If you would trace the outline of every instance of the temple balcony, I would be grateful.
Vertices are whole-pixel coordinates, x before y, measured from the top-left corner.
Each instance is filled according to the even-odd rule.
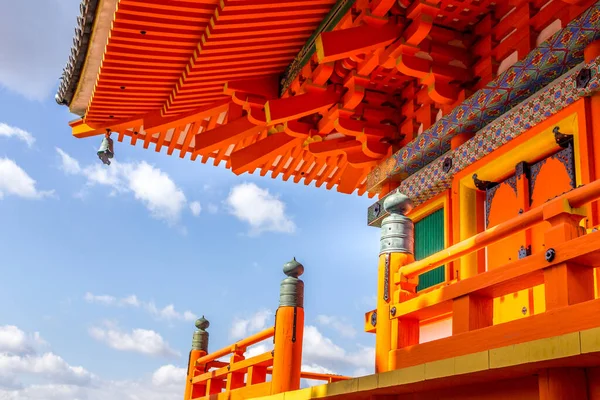
[[[378,308],[366,314],[365,330],[376,334],[376,356],[373,375],[358,378],[306,373],[300,371],[304,314],[302,306],[303,284],[298,278],[303,269],[300,264],[288,263],[284,269],[288,276],[283,282],[275,326],[216,352],[206,354],[208,340],[202,339],[207,323],[199,321],[191,356],[185,399],[242,399],[263,397],[293,399],[331,398],[341,396],[359,399],[390,395],[400,399],[449,399],[459,392],[462,398],[493,398],[546,399],[597,399],[600,393],[600,301],[595,284],[595,269],[600,266],[600,231],[583,229],[580,224],[588,215],[587,210],[600,196],[600,179],[568,192],[418,261],[400,246],[394,247],[386,231],[401,232],[394,237],[410,237],[410,228],[403,230],[383,223],[379,275]],[[468,277],[458,277],[417,292],[418,277],[441,266],[468,260],[467,256],[492,249],[512,237],[540,225],[544,224],[543,238],[546,250],[529,254]],[[385,205],[394,223],[413,224],[403,213],[409,213],[410,200],[400,193],[389,197]],[[451,330],[447,336],[424,342],[420,338],[422,327],[445,319],[450,321]],[[507,313],[504,299],[522,294],[531,294],[528,307]],[[244,353],[249,346],[273,337],[273,351],[245,358]],[[300,389],[300,378],[324,380],[323,385]],[[218,361],[229,354],[229,361]]]

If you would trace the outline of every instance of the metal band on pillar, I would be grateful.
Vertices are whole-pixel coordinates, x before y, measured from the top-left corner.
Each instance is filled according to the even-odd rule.
[[[209,334],[206,330],[210,325],[209,321],[202,316],[200,319],[196,320],[195,325],[198,329],[194,332],[193,336],[192,345],[192,350],[199,350],[203,351],[208,352],[208,346]]]
[[[279,303],[280,307],[286,306],[303,308],[304,292],[304,282],[297,277],[302,275],[304,271],[304,266],[295,259],[285,264],[282,271],[288,276],[281,282],[280,289],[280,301]]]
[[[397,192],[385,198],[384,205],[384,210],[390,214],[382,221],[381,229],[380,250],[380,255],[388,253],[401,253],[414,254],[414,225],[411,219],[404,215],[408,213],[413,209],[413,202],[404,194]]]

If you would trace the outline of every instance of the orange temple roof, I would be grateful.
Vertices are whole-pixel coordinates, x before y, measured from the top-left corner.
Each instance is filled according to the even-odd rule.
[[[520,1],[456,0],[401,1],[381,0],[289,0],[284,2],[273,0],[146,0],[85,0],[76,33],[75,44],[57,99],[83,118],[70,124],[77,138],[104,134],[107,130],[118,133],[118,139],[173,154],[219,165],[223,161],[235,174],[254,173],[333,188],[343,193],[384,194],[388,188],[367,179],[372,170],[439,120],[476,91],[480,89],[587,8],[591,2],[577,5],[557,0]]]

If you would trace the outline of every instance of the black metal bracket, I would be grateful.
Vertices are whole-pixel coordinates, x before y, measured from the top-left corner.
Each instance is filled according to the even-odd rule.
[[[590,81],[592,76],[591,70],[588,68],[582,68],[577,75],[575,79],[576,81],[576,88],[578,89],[582,89],[586,88]]]
[[[449,173],[452,168],[453,162],[453,161],[452,157],[447,157],[444,159],[443,166],[443,172],[445,173]]]
[[[389,299],[389,280],[390,260],[390,253],[386,253],[385,255],[384,284],[384,290],[383,298],[386,303]]]
[[[526,247],[522,246],[521,247],[519,250],[518,255],[519,259],[522,259],[526,257],[531,255],[531,247],[530,245]]]
[[[477,189],[484,191],[489,189],[498,184],[496,182],[486,181],[478,179],[477,174],[474,174],[472,178],[473,178],[474,185],[475,185]]]
[[[292,340],[291,338],[292,343],[295,343],[296,341],[296,334],[297,316],[297,307],[294,307],[293,324]]]
[[[565,134],[561,133],[560,131],[560,127],[556,126],[553,130],[554,135],[556,143],[561,147],[566,148],[567,148],[570,143],[573,139],[573,135]]]

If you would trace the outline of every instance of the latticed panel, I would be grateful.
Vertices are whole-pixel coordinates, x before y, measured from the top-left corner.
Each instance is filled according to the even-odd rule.
[[[420,260],[444,249],[445,245],[444,234],[444,208],[434,212],[426,217],[415,223],[415,259]],[[432,286],[436,285],[445,281],[445,266],[441,266],[419,276],[419,284],[417,287],[417,291],[423,290]]]

